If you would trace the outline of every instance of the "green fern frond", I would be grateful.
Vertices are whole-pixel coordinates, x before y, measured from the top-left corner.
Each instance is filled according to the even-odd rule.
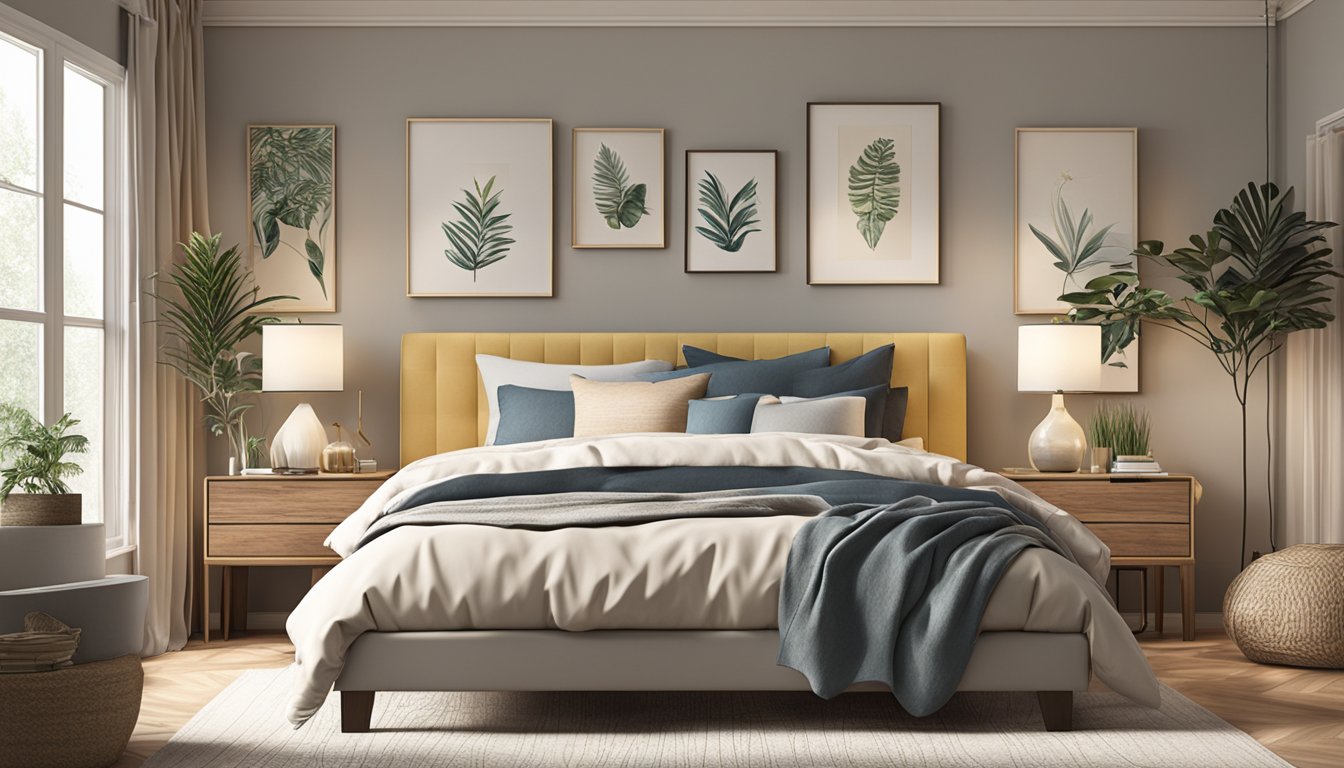
[[[635,226],[643,215],[649,213],[646,204],[647,187],[643,183],[630,185],[628,174],[623,161],[617,153],[602,143],[595,160],[593,178],[596,208],[612,229],[629,228]]]
[[[720,249],[727,252],[738,252],[749,234],[762,231],[751,226],[758,223],[756,203],[757,185],[755,179],[749,180],[729,201],[721,182],[713,173],[707,171],[705,177],[698,182],[700,207],[696,210],[706,225],[694,227],[696,231]]]
[[[451,263],[472,273],[473,283],[477,278],[478,271],[507,257],[510,247],[515,241],[505,235],[513,229],[511,224],[504,223],[512,213],[495,213],[500,206],[502,191],[493,191],[496,177],[491,177],[482,188],[478,180],[473,179],[474,191],[464,189],[465,201],[452,203],[459,216],[457,220],[443,223],[442,228],[451,245],[444,253]]]
[[[896,216],[900,200],[900,165],[895,161],[894,142],[891,138],[878,138],[867,146],[849,170],[848,179],[848,197],[853,211],[858,217],[856,226],[871,250],[876,249],[886,224]]]

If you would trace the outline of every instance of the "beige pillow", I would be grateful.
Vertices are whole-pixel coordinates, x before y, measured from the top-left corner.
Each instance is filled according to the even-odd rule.
[[[574,374],[570,378],[574,399],[574,437],[643,432],[685,432],[690,401],[704,396],[711,374],[697,374],[658,382],[614,382],[592,381]]]

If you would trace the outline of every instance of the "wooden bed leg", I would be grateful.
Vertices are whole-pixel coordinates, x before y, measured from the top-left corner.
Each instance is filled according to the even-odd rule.
[[[375,691],[348,691],[341,691],[341,733],[369,733],[371,724],[371,718],[375,697]]]
[[[1038,691],[1038,700],[1046,730],[1051,731],[1072,731],[1072,713],[1073,691]]]

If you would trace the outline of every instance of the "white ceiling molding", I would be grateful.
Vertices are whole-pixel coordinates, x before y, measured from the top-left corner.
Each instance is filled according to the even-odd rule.
[[[1277,0],[1280,4],[1281,8],[1277,15],[1279,20],[1287,19],[1309,5],[1314,0]]]
[[[277,26],[403,27],[412,26],[487,27],[1028,27],[1059,26],[1127,27],[1260,26],[1264,24],[1264,0],[204,0],[204,21],[207,26]],[[1289,16],[1311,0],[1290,0]]]

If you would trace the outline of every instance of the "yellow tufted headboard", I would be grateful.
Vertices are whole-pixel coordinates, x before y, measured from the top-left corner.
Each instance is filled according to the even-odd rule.
[[[403,336],[401,366],[401,465],[429,455],[483,444],[488,422],[488,406],[475,364],[476,353],[547,363],[610,364],[657,358],[684,364],[680,346],[687,344],[745,359],[772,358],[829,345],[833,365],[885,344],[896,344],[892,385],[910,388],[903,437],[922,437],[928,450],[966,460],[966,348],[964,335],[948,333],[411,333]]]

